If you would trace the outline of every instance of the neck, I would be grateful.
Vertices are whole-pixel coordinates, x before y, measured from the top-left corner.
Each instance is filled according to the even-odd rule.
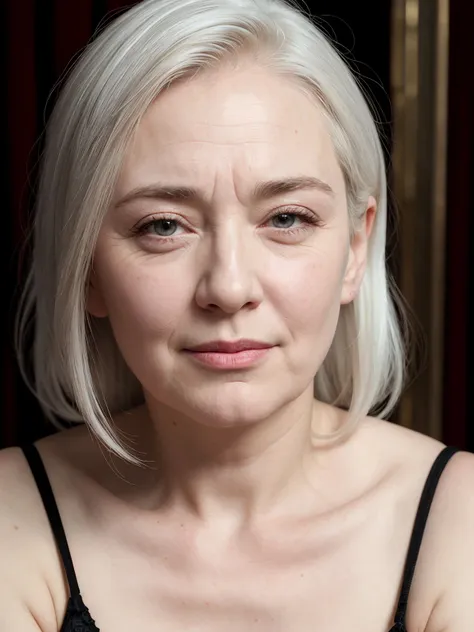
[[[154,457],[158,465],[158,504],[193,516],[201,522],[216,521],[220,516],[237,524],[249,523],[258,516],[280,511],[291,504],[301,504],[302,497],[311,491],[308,481],[308,468],[312,468],[314,453],[311,436],[317,422],[319,432],[321,419],[327,408],[313,399],[312,389],[271,417],[243,427],[210,427],[154,402],[147,402],[148,426],[153,428]]]

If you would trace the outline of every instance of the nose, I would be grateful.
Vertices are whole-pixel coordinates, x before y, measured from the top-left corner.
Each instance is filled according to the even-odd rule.
[[[225,226],[220,226],[209,239],[208,247],[204,255],[205,260],[196,291],[196,301],[200,308],[216,312],[221,311],[227,314],[235,313],[244,308],[254,309],[262,302],[262,291],[258,278],[258,272],[259,258],[255,248],[251,243],[252,239],[246,231],[239,228],[234,222],[230,222]]]

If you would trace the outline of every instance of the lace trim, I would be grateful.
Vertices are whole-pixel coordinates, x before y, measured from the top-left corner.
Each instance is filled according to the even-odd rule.
[[[61,628],[61,632],[100,632],[89,612],[82,599],[81,595],[78,595],[69,599],[63,624]]]
[[[394,624],[394,625],[390,630],[389,632],[407,632],[404,624],[400,622],[398,622]]]

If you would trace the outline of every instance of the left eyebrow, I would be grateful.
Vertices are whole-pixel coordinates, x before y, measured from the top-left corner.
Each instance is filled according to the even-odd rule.
[[[253,199],[259,201],[287,193],[303,189],[309,189],[316,190],[330,197],[335,197],[334,190],[325,182],[316,177],[308,176],[297,176],[286,178],[259,182],[255,186],[253,192]],[[155,184],[137,188],[128,193],[114,204],[115,208],[120,207],[136,199],[151,199],[169,201],[204,201],[205,197],[204,193],[194,187]]]

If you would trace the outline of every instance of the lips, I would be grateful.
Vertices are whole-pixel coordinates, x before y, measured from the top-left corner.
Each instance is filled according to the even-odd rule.
[[[187,348],[186,351],[199,352],[232,353],[237,353],[248,350],[271,348],[274,345],[265,342],[247,339],[242,339],[235,341],[212,341],[191,347]]]

